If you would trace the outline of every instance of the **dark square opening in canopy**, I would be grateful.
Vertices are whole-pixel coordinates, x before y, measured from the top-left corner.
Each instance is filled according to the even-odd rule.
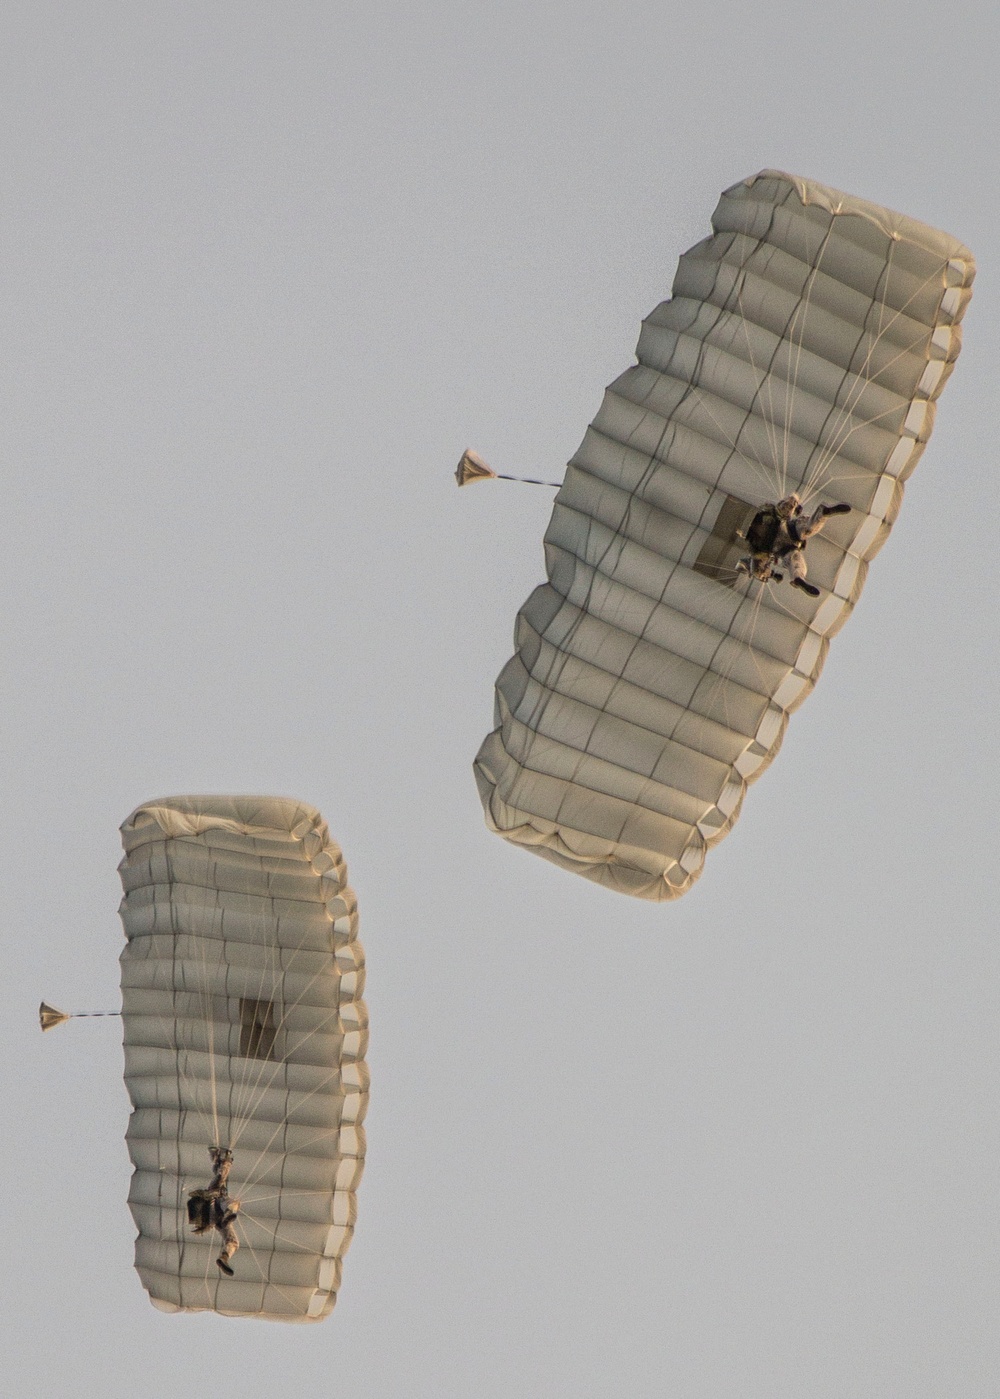
[[[277,1031],[274,1015],[274,1004],[268,1000],[240,998],[240,1056],[268,1060],[275,1059],[274,1048]]]

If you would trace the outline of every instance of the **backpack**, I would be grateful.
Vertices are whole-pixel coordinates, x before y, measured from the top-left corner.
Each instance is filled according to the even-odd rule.
[[[748,527],[745,536],[748,546],[753,554],[771,555],[782,521],[774,505],[768,505],[758,511]]]

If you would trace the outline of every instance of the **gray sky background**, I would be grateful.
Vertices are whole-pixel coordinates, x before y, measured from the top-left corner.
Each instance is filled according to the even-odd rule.
[[[345,1394],[361,1399],[661,1399],[991,1399],[998,1393],[998,1112],[996,475],[998,15],[992,0],[964,4],[504,3],[9,2],[0,21],[0,336],[2,841],[2,1387],[19,1397]],[[677,905],[647,905],[606,893],[487,835],[471,773],[518,606],[543,575],[541,544],[552,493],[502,484],[457,491],[450,472],[466,444],[504,471],[559,476],[610,380],[631,362],[641,318],[668,293],[678,254],[705,234],[720,190],[767,165],[813,177],[946,228],[972,246],[981,268],[961,358],[900,519],[817,689],[694,892]],[[34,1016],[39,998],[84,1011],[118,1006],[118,824],[141,799],[197,791],[291,794],[319,805],[348,856],[368,956],[373,1090],[358,1227],[335,1316],[311,1329],[157,1314],[133,1274],[119,1023],[83,1020],[42,1038]]]

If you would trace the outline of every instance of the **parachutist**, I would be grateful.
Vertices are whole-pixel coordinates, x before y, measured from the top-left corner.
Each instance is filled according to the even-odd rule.
[[[187,1206],[188,1219],[195,1234],[203,1234],[213,1227],[222,1235],[223,1245],[216,1262],[221,1271],[231,1277],[235,1273],[228,1263],[240,1246],[235,1227],[235,1221],[240,1208],[240,1201],[229,1198],[227,1184],[233,1162],[232,1152],[228,1148],[212,1147],[208,1149],[214,1166],[213,1177],[208,1187],[190,1191]]]
[[[781,582],[785,575],[777,570],[777,565],[783,564],[790,575],[789,583],[812,597],[819,597],[820,589],[806,581],[807,569],[805,551],[808,540],[821,531],[828,517],[850,512],[851,507],[843,502],[833,505],[819,505],[809,516],[805,515],[798,495],[793,493],[778,502],[766,505],[758,510],[744,536],[751,550],[750,555],[738,561],[737,570],[748,574],[759,582]]]

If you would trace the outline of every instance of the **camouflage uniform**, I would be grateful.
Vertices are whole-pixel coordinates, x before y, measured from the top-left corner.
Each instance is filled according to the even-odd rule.
[[[215,1227],[222,1236],[223,1246],[216,1261],[219,1268],[229,1276],[233,1276],[233,1270],[228,1264],[240,1246],[235,1227],[235,1222],[240,1206],[240,1201],[226,1198],[216,1202],[217,1217],[215,1221]]]
[[[791,584],[815,597],[820,590],[804,581],[808,572],[804,549],[809,539],[819,532],[830,515],[848,513],[851,507],[843,503],[833,506],[819,505],[808,518],[803,513],[798,496],[794,493],[775,504],[762,507],[747,530],[747,539],[752,551],[749,557],[740,560],[738,568],[761,582],[782,581],[783,574],[777,570],[783,566],[788,570]]]
[[[222,1235],[223,1247],[216,1261],[218,1267],[230,1277],[234,1274],[229,1262],[239,1247],[235,1224],[241,1201],[230,1199],[227,1184],[233,1162],[232,1153],[228,1149],[213,1147],[209,1149],[215,1173],[208,1187],[190,1192],[187,1207],[188,1217],[195,1234],[203,1234],[213,1227]]]

